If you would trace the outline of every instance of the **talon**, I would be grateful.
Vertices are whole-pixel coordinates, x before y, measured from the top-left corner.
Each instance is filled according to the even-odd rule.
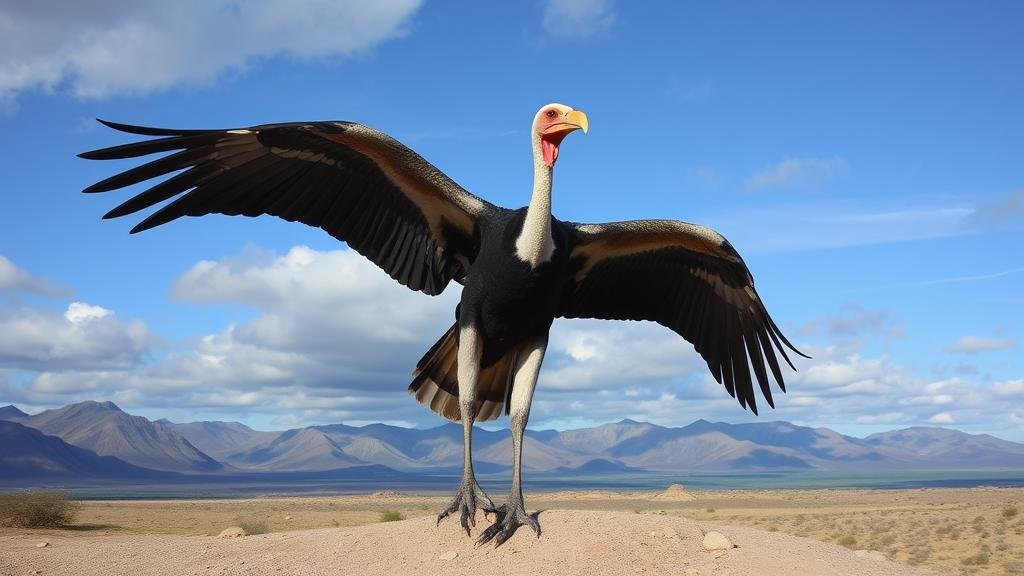
[[[477,541],[478,546],[494,540],[496,547],[500,546],[511,538],[520,526],[528,524],[534,531],[538,539],[541,533],[539,523],[536,517],[526,513],[520,502],[510,506],[504,504],[495,509],[496,520],[492,525],[483,531]]]
[[[449,506],[438,514],[436,525],[442,520],[458,510],[461,526],[466,532],[467,536],[471,536],[471,528],[476,528],[476,512],[480,503],[486,514],[488,507],[493,508],[493,504],[473,478],[469,477],[463,479],[455,496]]]

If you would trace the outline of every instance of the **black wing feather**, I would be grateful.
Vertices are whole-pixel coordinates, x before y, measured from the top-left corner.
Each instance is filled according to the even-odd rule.
[[[124,132],[156,138],[79,154],[86,159],[125,159],[166,152],[170,154],[107,178],[85,189],[87,193],[109,191],[179,172],[111,209],[103,218],[122,217],[171,200],[131,229],[134,234],[185,216],[199,216],[212,213],[253,216],[267,214],[321,228],[363,254],[401,283],[429,294],[439,294],[452,278],[461,279],[468,274],[467,264],[475,260],[479,219],[489,217],[497,208],[468,193],[412,151],[380,132],[349,122],[326,122],[273,124],[233,130],[177,130],[134,126],[100,120],[105,125]]]
[[[784,336],[769,315],[754,288],[749,270],[729,243],[711,230],[690,224],[670,221],[634,221],[599,225],[565,224],[573,242],[570,258],[572,275],[561,297],[559,315],[564,317],[645,320],[655,321],[675,331],[691,343],[706,362],[714,378],[743,406],[758,413],[754,382],[768,404],[774,407],[770,383],[773,377],[781,390],[786,391],[777,352],[792,366],[785,347],[803,356]]]

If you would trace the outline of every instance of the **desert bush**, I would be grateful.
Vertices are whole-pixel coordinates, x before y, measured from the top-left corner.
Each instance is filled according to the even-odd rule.
[[[73,522],[80,508],[67,492],[50,490],[27,490],[19,492],[0,495],[0,525],[27,528],[53,528],[65,526]]]
[[[968,566],[976,566],[987,565],[989,561],[989,555],[987,551],[982,551],[970,556],[961,559],[961,564]]]
[[[253,516],[238,516],[236,519],[236,524],[243,529],[246,535],[251,535],[264,534],[270,531],[268,522],[264,519]]]
[[[398,511],[394,510],[385,510],[381,512],[380,519],[383,522],[387,522],[404,520],[404,516]]]
[[[1024,575],[1024,561],[1011,561],[1004,563],[1005,574],[1012,575]]]
[[[1003,508],[1001,513],[1004,518],[1012,518],[1018,515],[1020,510],[1015,506],[1011,505]]]
[[[837,539],[837,543],[842,546],[852,549],[857,543],[857,539],[854,535],[850,534],[846,534]]]

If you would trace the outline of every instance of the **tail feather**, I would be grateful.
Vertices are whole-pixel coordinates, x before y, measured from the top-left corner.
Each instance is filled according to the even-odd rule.
[[[418,363],[413,375],[413,380],[409,387],[409,392],[414,395],[417,401],[448,420],[461,421],[458,399],[457,364],[458,350],[457,324],[451,327],[426,353]],[[518,351],[513,350],[481,372],[477,386],[476,421],[494,420],[502,415],[512,384],[512,379]]]

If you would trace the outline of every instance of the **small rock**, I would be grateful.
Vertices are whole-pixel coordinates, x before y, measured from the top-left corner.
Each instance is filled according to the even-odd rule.
[[[237,526],[233,526],[226,529],[221,532],[218,536],[218,538],[234,538],[247,536],[243,528]]]
[[[36,544],[36,545],[37,548],[41,548],[48,547],[50,543],[46,542],[40,542]]]
[[[284,517],[284,520],[292,520],[292,516],[289,515]]]
[[[34,569],[33,574],[42,574],[42,570],[35,570]]]
[[[705,535],[702,542],[702,545],[705,550],[728,550],[734,547],[733,543],[724,535],[722,533],[715,531],[708,531]]]
[[[459,554],[455,551],[449,551],[442,553],[439,557],[439,559],[445,561],[450,561],[456,558]]]

